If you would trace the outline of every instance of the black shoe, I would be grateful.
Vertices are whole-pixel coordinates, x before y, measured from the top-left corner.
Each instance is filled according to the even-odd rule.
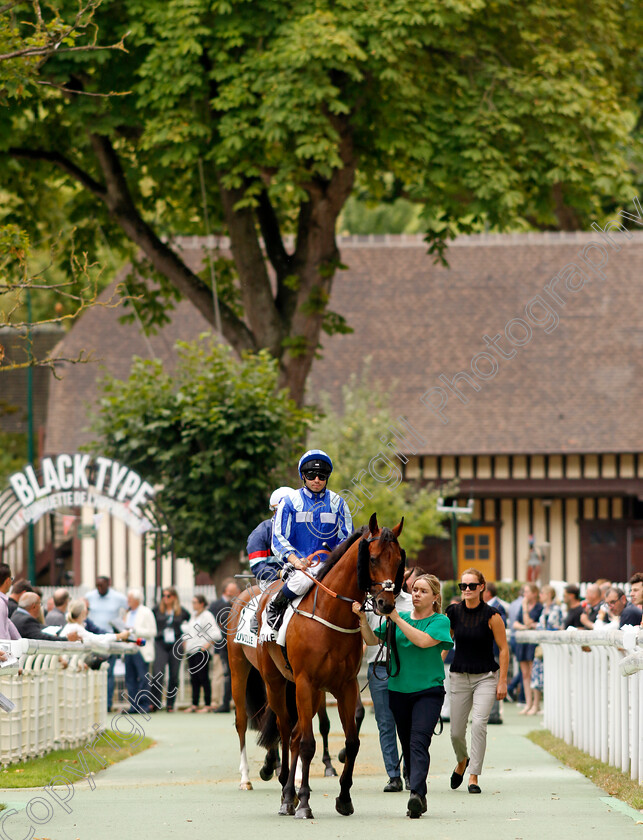
[[[464,774],[465,773],[461,774],[454,770],[451,776],[450,783],[451,789],[455,790],[459,788],[463,781]],[[468,757],[465,766],[465,771],[469,764],[470,759]]]
[[[383,789],[383,792],[399,792],[403,791],[403,785],[402,780],[399,776],[397,777],[390,777],[387,783]]]
[[[284,612],[287,606],[290,602],[288,598],[280,591],[269,602],[265,610],[265,618],[266,622],[275,632],[279,630],[283,621]]]
[[[498,715],[493,715],[495,716],[491,716],[488,720],[489,725],[498,725],[503,724],[503,722],[502,718]]]
[[[404,776],[405,789],[409,791],[411,790],[410,779],[411,778],[407,775]]]
[[[471,794],[480,794],[481,792],[481,788],[476,784],[469,784],[468,787],[468,792]]]
[[[418,819],[427,809],[426,797],[413,792],[412,791],[407,804],[407,815],[412,819]]]
[[[213,713],[230,713],[230,708],[231,707],[222,705],[212,710]]]

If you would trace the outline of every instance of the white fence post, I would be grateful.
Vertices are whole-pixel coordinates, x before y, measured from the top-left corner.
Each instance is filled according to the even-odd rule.
[[[540,644],[543,648],[544,686],[544,724],[555,736],[630,775],[633,780],[643,781],[643,652],[639,646],[624,662],[623,631],[613,630],[605,631],[519,631],[516,635],[517,641]],[[636,637],[636,645],[643,645],[643,631],[630,630]]]
[[[81,643],[38,641],[23,639],[16,642],[0,640],[2,649],[19,657],[17,664],[3,668],[0,672],[0,693],[16,705],[11,712],[0,711],[0,765],[6,765],[45,754],[53,749],[77,746],[95,737],[95,724],[101,726],[105,723],[107,700],[107,664],[97,672],[85,667],[85,657],[93,648]],[[109,647],[108,652],[131,654],[140,650],[134,644],[116,643]],[[59,661],[62,654],[70,660],[64,669]],[[102,653],[107,651],[102,645],[97,650]]]

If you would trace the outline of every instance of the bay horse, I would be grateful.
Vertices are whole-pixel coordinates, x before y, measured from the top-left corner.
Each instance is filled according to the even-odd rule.
[[[255,648],[235,641],[238,625],[242,610],[254,597],[259,596],[265,591],[265,586],[249,586],[232,601],[227,617],[223,621],[227,638],[232,697],[235,705],[235,727],[239,738],[241,778],[239,788],[243,790],[252,790],[253,786],[250,780],[246,746],[246,737],[248,726],[252,729],[259,730],[267,709],[266,691],[258,669],[257,652]],[[323,749],[322,761],[325,767],[324,776],[336,776],[337,774],[332,764],[328,744],[330,723],[324,699],[318,710],[319,729],[322,737]],[[271,737],[271,745],[267,750],[259,775],[264,782],[272,778],[280,758],[277,743],[272,743]]]
[[[405,556],[398,542],[404,519],[393,529],[379,528],[376,514],[372,514],[368,527],[354,533],[331,553],[317,576],[316,582],[295,610],[286,630],[286,658],[280,646],[274,641],[260,643],[257,648],[259,669],[266,687],[269,706],[276,716],[278,732],[271,732],[271,716],[264,716],[261,744],[268,749],[275,747],[279,739],[284,746],[279,781],[282,787],[280,814],[302,819],[313,819],[310,804],[309,768],[316,748],[311,722],[327,691],[335,697],[345,737],[345,763],[340,779],[340,793],[336,800],[336,811],[346,817],[354,812],[350,791],[359,742],[355,713],[359,692],[357,678],[362,656],[362,641],[357,618],[352,611],[353,601],[363,603],[370,594],[380,614],[388,614],[394,609],[396,596],[402,588]],[[301,759],[302,775],[296,810],[295,771],[297,759]],[[258,613],[262,614],[270,595],[278,588],[274,586],[261,597]],[[292,682],[295,690],[296,722],[288,701]],[[290,744],[290,758],[286,747]]]

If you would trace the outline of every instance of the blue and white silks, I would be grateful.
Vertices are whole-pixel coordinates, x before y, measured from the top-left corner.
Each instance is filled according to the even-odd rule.
[[[343,498],[336,493],[327,489],[317,495],[304,486],[290,497],[284,498],[280,504],[274,519],[272,546],[274,554],[284,562],[291,553],[304,558],[323,548],[325,542],[331,550],[345,540],[352,532],[352,520],[349,508]],[[282,590],[287,597],[304,594],[312,584],[309,577],[296,570],[289,576],[287,584]],[[308,569],[309,574],[315,575],[323,565],[320,563]]]

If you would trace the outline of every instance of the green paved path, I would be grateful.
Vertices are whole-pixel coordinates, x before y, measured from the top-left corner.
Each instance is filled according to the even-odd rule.
[[[427,814],[416,822],[405,818],[406,794],[382,794],[385,780],[373,714],[368,706],[353,793],[355,815],[345,818],[334,811],[338,780],[322,776],[323,767],[317,755],[314,764],[311,804],[316,820],[306,822],[278,816],[279,791],[276,779],[264,784],[257,777],[262,755],[251,738],[249,756],[255,791],[243,792],[238,789],[238,745],[232,715],[194,715],[157,713],[147,722],[139,718],[146,734],[156,739],[158,745],[99,774],[93,792],[85,781],[77,782],[68,815],[58,805],[49,823],[35,827],[32,837],[59,840],[164,840],[168,838],[246,838],[272,840],[316,836],[322,838],[366,838],[377,832],[394,832],[395,838],[418,837],[445,840],[462,837],[499,840],[542,840],[546,838],[596,837],[643,840],[643,824],[637,824],[634,811],[617,809],[605,794],[579,774],[563,766],[523,736],[542,721],[520,717],[515,707],[505,705],[505,725],[490,727],[486,763],[480,782],[483,792],[480,796],[469,795],[465,784],[456,792],[448,788],[454,762],[447,730],[433,742]],[[5,837],[17,840],[30,838],[25,805],[39,791],[0,791],[0,799],[20,811],[4,823]],[[335,757],[343,742],[335,709],[331,709],[331,751]],[[47,813],[42,806],[34,808],[36,816]]]

